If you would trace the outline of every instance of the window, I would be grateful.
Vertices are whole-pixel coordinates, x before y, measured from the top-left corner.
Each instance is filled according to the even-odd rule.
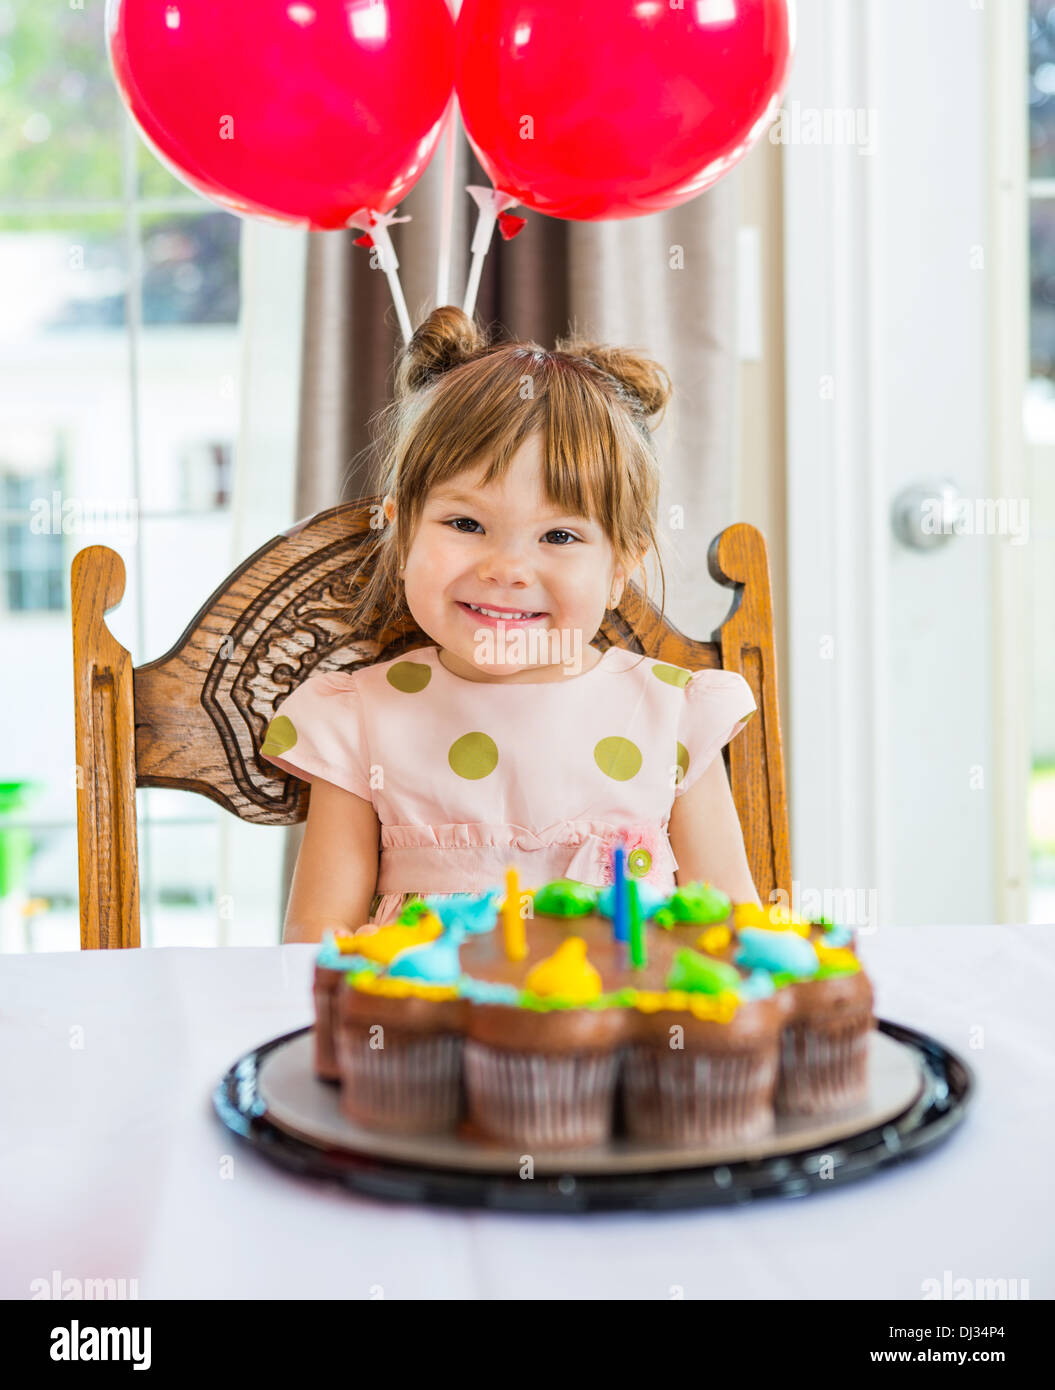
[[[56,505],[61,497],[62,470],[58,467],[44,472],[23,472],[12,469],[10,459],[0,459],[0,508],[4,517],[3,561],[6,608],[12,613],[63,611],[64,555],[61,507]]]
[[[284,311],[274,343],[297,345],[288,362],[267,360],[254,389],[264,407],[246,416],[248,351],[241,334],[245,221],[200,197],[155,159],[124,110],[110,72],[101,2],[78,7],[0,0],[0,530],[0,641],[20,655],[5,691],[5,724],[20,733],[0,754],[0,848],[16,845],[0,885],[0,949],[73,949],[79,944],[78,886],[69,577],[73,555],[86,545],[109,544],[126,562],[126,594],[107,624],[138,666],[167,652],[214,587],[262,540],[289,525],[296,420],[287,408],[298,387],[301,292],[295,253],[304,234],[285,227],[261,231],[256,273],[274,318]],[[283,837],[270,832],[269,874],[261,871],[261,839],[247,854],[242,835],[269,833],[240,823],[205,798],[176,791],[138,790],[142,943],[211,946],[231,940],[277,942],[283,907],[276,893]],[[237,513],[236,443],[245,418],[255,457]]]

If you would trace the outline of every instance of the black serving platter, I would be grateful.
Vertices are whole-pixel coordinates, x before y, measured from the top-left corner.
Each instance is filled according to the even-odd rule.
[[[914,1053],[924,1080],[919,1096],[904,1112],[882,1123],[817,1147],[741,1161],[637,1173],[578,1174],[574,1171],[522,1180],[516,1173],[469,1171],[413,1164],[311,1143],[284,1130],[271,1119],[259,1085],[259,1069],[269,1053],[310,1030],[300,1029],[273,1039],[245,1054],[227,1071],[213,1093],[213,1106],[224,1125],[276,1164],[297,1174],[335,1180],[356,1193],[385,1200],[525,1212],[656,1211],[746,1203],[764,1197],[798,1197],[824,1190],[831,1191],[928,1152],[947,1140],[962,1120],[977,1084],[967,1063],[935,1039],[902,1025],[877,1019],[877,1029]]]

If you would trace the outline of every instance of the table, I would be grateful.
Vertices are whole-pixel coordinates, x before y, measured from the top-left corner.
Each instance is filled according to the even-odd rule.
[[[232,1061],[251,1046],[310,1022],[313,946],[216,949],[174,948],[0,956],[0,1297],[28,1298],[35,1280],[134,1278],[139,1298],[672,1298],[920,1298],[925,1279],[1027,1279],[1030,1299],[1055,1297],[1055,1185],[1051,1181],[1055,1066],[1055,930],[1041,926],[884,927],[860,940],[861,955],[876,984],[878,1014],[931,1033],[966,1058],[980,1084],[969,1115],[949,1141],[932,1153],[836,1191],[738,1208],[641,1215],[534,1216],[393,1205],[276,1168],[222,1127],[211,1107],[211,1089]]]

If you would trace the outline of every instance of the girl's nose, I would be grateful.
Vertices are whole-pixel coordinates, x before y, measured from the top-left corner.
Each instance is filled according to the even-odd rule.
[[[491,551],[480,563],[478,572],[481,579],[505,586],[511,586],[515,584],[528,584],[532,582],[533,574],[527,558],[522,552],[507,550]]]

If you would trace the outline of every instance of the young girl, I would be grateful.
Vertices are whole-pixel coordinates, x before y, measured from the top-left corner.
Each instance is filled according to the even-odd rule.
[[[599,886],[611,881],[611,848],[624,843],[627,872],[667,896],[679,884],[708,880],[737,901],[759,902],[720,751],[757,708],[745,679],[725,670],[690,671],[613,647],[591,646],[607,610],[616,608],[629,577],[656,549],[658,465],[648,423],[670,400],[670,379],[659,365],[633,352],[565,338],[550,353],[531,343],[491,343],[459,308],[437,308],[418,329],[399,360],[384,464],[384,517],[349,621],[408,612],[432,643],[351,673],[314,673],[284,699],[261,750],[272,763],[313,784],[285,925],[284,941],[318,941],[327,927],[346,931],[396,918],[408,896],[504,890],[506,867],[514,864],[525,889],[564,877]]]

